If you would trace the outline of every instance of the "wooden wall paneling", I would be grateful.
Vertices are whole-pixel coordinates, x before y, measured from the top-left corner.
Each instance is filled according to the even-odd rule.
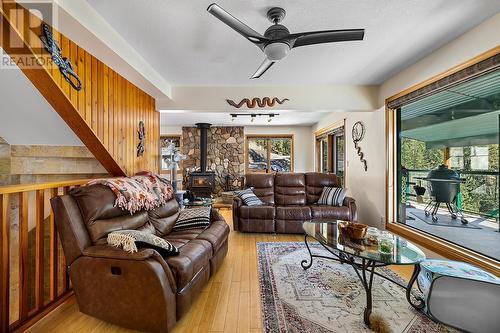
[[[92,58],[90,54],[86,52],[82,49],[84,51],[85,65],[85,75],[83,79],[84,84],[83,88],[85,96],[84,98],[85,104],[85,119],[86,123],[92,126]]]
[[[70,58],[70,50],[69,39],[65,37],[65,36],[61,34],[61,44],[60,44],[62,56],[68,58]],[[69,98],[71,102],[70,95],[70,87],[62,76],[61,77],[61,82],[59,82],[59,85],[63,92],[65,96]]]
[[[108,67],[103,63],[103,93],[102,91],[103,97],[103,118],[102,123],[103,133],[103,137],[102,139],[105,146],[109,148],[109,74]]]
[[[69,55],[70,53],[69,59],[74,68],[74,72],[78,72],[78,68],[75,66],[78,66],[78,46],[74,43],[68,39],[68,44],[70,49],[69,51]],[[71,102],[77,109],[78,113],[81,115],[82,110],[78,109],[78,98],[79,92],[74,89],[73,89],[65,80],[64,85],[68,87],[69,91],[69,94]]]
[[[108,149],[113,157],[115,157],[114,144],[114,140],[115,136],[114,129],[115,124],[114,123],[114,73],[111,69],[108,74],[108,92],[109,96],[108,101],[108,118],[109,138]]]
[[[78,106],[79,113],[82,118],[86,121],[86,94],[87,86],[85,86],[85,74],[86,70],[85,65],[85,53],[84,48],[78,47],[77,58],[77,66],[76,70],[79,77],[82,83],[82,90],[79,92],[77,92]]]
[[[97,105],[97,114],[98,118],[97,129],[98,138],[103,142],[104,136],[103,134],[104,130],[104,73],[104,66],[105,66],[102,62],[98,61],[97,66],[98,64],[97,73],[97,81],[98,93],[97,100],[98,98]]]
[[[91,60],[91,79],[92,83],[91,90],[92,101],[91,102],[92,112],[91,117],[92,119],[90,125],[96,135],[97,135],[98,131],[97,132],[98,116],[98,86],[97,82],[98,76],[98,62],[96,58],[92,57]]]

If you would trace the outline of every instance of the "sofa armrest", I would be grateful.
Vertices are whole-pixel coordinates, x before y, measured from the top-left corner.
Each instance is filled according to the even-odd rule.
[[[210,220],[211,222],[220,221],[225,221],[224,217],[222,216],[219,210],[220,209],[213,208],[211,209]]]
[[[232,208],[233,229],[236,231],[240,230],[239,229],[239,207],[243,206],[243,202],[241,198],[237,196],[236,195],[233,199]]]
[[[344,197],[343,206],[347,206],[349,208],[350,220],[351,221],[357,221],[358,217],[357,216],[357,209],[356,202],[354,198],[348,197],[346,195],[345,199]]]
[[[83,255],[85,256],[97,258],[120,259],[125,260],[145,260],[151,257],[153,257],[156,251],[152,249],[142,249],[135,253],[131,253],[117,247],[112,246],[108,245],[94,245],[96,246],[91,246],[83,250]]]

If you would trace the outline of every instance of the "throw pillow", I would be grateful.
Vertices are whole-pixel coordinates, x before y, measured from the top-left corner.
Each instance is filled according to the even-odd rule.
[[[157,251],[163,256],[167,256],[179,254],[179,250],[173,245],[167,241],[150,233],[136,230],[120,230],[108,234],[107,239],[108,244],[116,247],[120,247],[127,252],[133,253],[138,251],[137,246],[142,247],[155,249]]]
[[[190,229],[205,228],[210,225],[210,219],[211,207],[200,207],[198,208],[191,208],[183,209],[180,213],[178,218],[173,227],[173,231],[187,230]]]
[[[236,195],[240,197],[244,203],[248,206],[255,206],[264,205],[264,203],[255,195],[253,186],[252,187],[239,191],[236,192]]]
[[[343,204],[344,199],[346,196],[346,189],[342,188],[330,187],[324,187],[321,195],[317,203],[321,205],[342,206]]]

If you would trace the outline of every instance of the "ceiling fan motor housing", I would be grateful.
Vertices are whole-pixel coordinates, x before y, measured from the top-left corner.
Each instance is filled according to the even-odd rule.
[[[284,26],[279,24],[276,24],[271,26],[265,31],[264,36],[265,37],[271,40],[276,40],[285,39],[290,33],[288,29]]]

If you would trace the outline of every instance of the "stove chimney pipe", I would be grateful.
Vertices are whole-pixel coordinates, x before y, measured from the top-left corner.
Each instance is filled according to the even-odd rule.
[[[211,124],[207,123],[198,123],[194,124],[200,129],[200,171],[202,172],[206,172],[207,166],[207,144],[208,136],[207,131],[211,126]]]

